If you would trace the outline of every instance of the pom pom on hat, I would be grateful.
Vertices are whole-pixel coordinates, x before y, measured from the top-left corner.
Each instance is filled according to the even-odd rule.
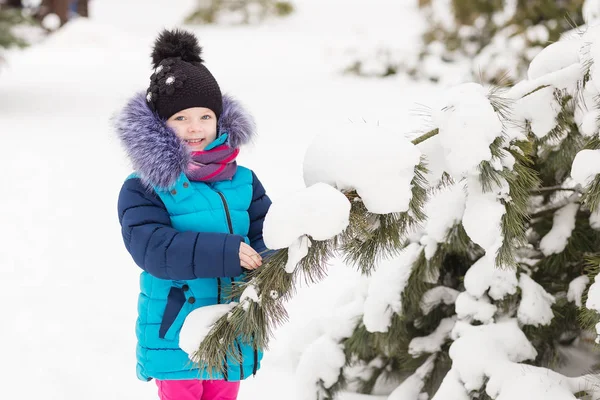
[[[203,62],[203,59],[201,58],[202,48],[199,44],[197,39],[193,34],[179,29],[172,30],[174,31],[163,30],[159,35],[155,41],[151,56],[153,64],[153,68],[157,68],[161,61],[167,58],[176,57],[180,57],[183,61],[192,62]]]

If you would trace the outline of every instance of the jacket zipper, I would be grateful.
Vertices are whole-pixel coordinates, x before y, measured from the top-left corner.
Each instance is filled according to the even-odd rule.
[[[258,351],[256,347],[255,339],[255,335],[253,333],[252,336],[252,343],[254,351],[253,370],[253,376],[255,376],[257,372],[258,355]]]
[[[228,225],[230,235],[231,234],[233,234],[233,229],[232,225],[231,218],[228,205],[224,195],[221,192],[217,191],[217,192],[221,199],[224,206],[225,211]]]
[[[215,190],[220,197],[224,206],[229,232],[231,234],[233,234],[233,229],[230,212],[225,196],[220,192]],[[240,345],[236,342],[238,352],[240,357],[240,361],[239,365],[240,369],[240,380],[244,380],[243,363],[243,357]],[[234,284],[233,279],[232,277],[231,284],[233,290]],[[219,293],[221,284],[219,278]],[[227,374],[225,374],[225,380],[228,380]],[[256,369],[256,364],[253,368]],[[256,360],[256,353],[255,358]],[[227,360],[227,358],[224,359]],[[220,298],[220,293],[219,296]],[[227,369],[227,364],[226,367]]]

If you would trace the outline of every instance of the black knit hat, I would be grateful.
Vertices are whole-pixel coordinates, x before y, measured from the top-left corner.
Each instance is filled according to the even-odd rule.
[[[218,119],[222,111],[222,96],[219,85],[211,73],[203,64],[201,56],[202,49],[199,45],[196,37],[191,33],[178,29],[171,31],[165,30],[161,32],[155,42],[151,56],[155,70],[150,79],[151,83],[147,91],[146,98],[148,104],[152,110],[157,112],[160,117],[165,119],[182,110],[194,107],[203,107],[211,109]]]

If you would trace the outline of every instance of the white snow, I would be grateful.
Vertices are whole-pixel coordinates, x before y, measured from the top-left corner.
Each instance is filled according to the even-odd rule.
[[[468,321],[475,320],[479,321],[485,324],[493,322],[493,318],[498,308],[488,300],[485,295],[478,299],[472,296],[467,292],[461,292],[457,298],[455,306],[457,315],[459,319]]]
[[[582,307],[582,297],[585,290],[590,281],[589,276],[583,275],[574,279],[570,282],[568,291],[567,295],[567,299],[575,303],[577,307]]]
[[[429,3],[432,11],[432,17],[443,26],[446,30],[451,30],[456,27],[455,21],[453,17],[452,6],[451,0],[441,0],[439,1],[433,1]]]
[[[512,19],[517,10],[517,4],[518,6],[517,0],[505,0],[504,5],[502,10],[494,13],[492,17],[494,23],[498,26],[502,26]]]
[[[356,190],[370,212],[380,214],[407,211],[412,197],[411,189],[415,166],[419,164],[421,153],[401,132],[370,123],[350,123],[326,130],[315,138],[307,150],[304,161],[304,178],[307,186],[320,182],[329,184],[340,190]]]
[[[526,273],[521,273],[519,280],[519,286],[521,290],[521,299],[517,313],[518,321],[525,325],[531,325],[536,326],[545,325],[549,325],[554,316],[552,306],[555,302],[555,298],[544,290],[542,286],[531,278]]]
[[[179,343],[181,349],[185,351],[191,359],[193,355],[198,349],[201,343],[208,334],[217,320],[228,313],[237,303],[234,302],[226,304],[220,304],[201,307],[194,310],[188,314],[183,324],[180,332]]]
[[[600,208],[598,208],[595,210],[590,214],[589,221],[591,227],[596,230],[600,230]]]
[[[525,126],[526,121],[530,122],[531,131],[539,138],[545,137],[550,131],[556,127],[557,123],[557,117],[560,111],[560,107],[554,95],[554,87],[547,87],[538,90],[535,92],[517,100],[512,108],[512,117],[518,126]]]
[[[61,23],[60,19],[58,15],[54,13],[50,13],[44,17],[41,23],[44,28],[50,31],[53,31],[59,28]]]
[[[597,21],[600,17],[600,0],[585,0],[582,8],[582,12],[584,19],[587,24],[591,24]]]
[[[587,112],[583,115],[582,120],[579,126],[581,133],[586,136],[590,137],[598,133],[599,128],[598,123],[600,116],[600,110],[593,109]]]
[[[411,340],[408,351],[413,357],[417,357],[424,353],[433,353],[441,351],[441,348],[450,337],[450,333],[455,325],[456,320],[453,316],[452,318],[445,318],[441,320],[438,326],[430,335],[423,337],[416,337]]]
[[[526,33],[525,35],[530,42],[536,42],[547,43],[549,39],[549,32],[547,27],[542,24],[531,26],[526,29]]]
[[[481,298],[487,290],[491,298],[495,300],[503,299],[508,294],[512,294],[516,293],[518,282],[515,269],[508,267],[496,267],[495,262],[495,256],[487,254],[474,263],[465,274],[464,281],[465,288],[467,292],[476,298]]]
[[[579,49],[582,43],[578,40],[562,40],[551,44],[544,48],[530,63],[528,71],[528,79],[533,80],[541,77],[545,75],[562,69],[579,62]]]
[[[460,379],[468,391],[479,390],[482,386],[486,377],[493,377],[495,373],[502,370],[510,361],[517,362],[534,359],[536,355],[536,351],[527,338],[519,328],[516,320],[512,319],[497,323],[475,326],[459,321],[456,324],[451,335],[455,339],[451,346],[449,354],[453,361],[453,367],[457,372]]]
[[[418,400],[420,399],[419,395],[424,387],[424,381],[431,373],[433,369],[436,357],[435,355],[431,355],[412,375],[407,378],[388,396],[387,400],[401,400],[414,399]]]
[[[449,170],[444,153],[444,149],[440,144],[440,138],[438,134],[429,139],[416,145],[423,155],[427,164],[427,172],[425,176],[427,180],[432,187],[436,186],[442,178],[443,173]]]
[[[246,287],[240,296],[240,303],[246,312],[250,306],[250,302],[260,303],[260,299],[257,287],[252,283],[248,283]]]
[[[600,57],[600,40],[598,40],[598,34],[600,31],[600,25],[596,24],[589,27],[585,33],[582,39],[589,45],[589,59],[592,63],[590,74],[593,83],[596,89],[596,91],[600,91],[600,67],[599,63]]]
[[[458,291],[452,288],[441,286],[437,286],[424,293],[420,303],[420,307],[424,315],[426,315],[434,308],[438,305],[442,303],[447,305],[454,304],[459,293]]]
[[[507,198],[509,191],[508,183],[503,179],[501,179],[501,187],[492,182],[492,190],[485,192],[479,180],[479,176],[473,175],[468,177],[467,185],[468,193],[466,202],[466,206],[463,218],[463,225],[467,234],[472,241],[480,245],[486,252],[486,254],[495,255],[496,251],[501,247],[503,238],[501,227],[502,218],[506,211],[505,207],[499,200],[503,198]]]
[[[554,215],[552,228],[542,239],[540,243],[540,249],[546,256],[560,253],[564,250],[575,227],[575,218],[579,208],[579,204],[571,203],[556,211]]]
[[[438,242],[431,237],[429,236],[424,235],[419,239],[419,243],[423,246],[424,246],[424,251],[425,257],[428,261],[429,260],[434,256],[437,250],[438,246]]]
[[[364,311],[364,306],[366,295],[365,285],[359,285],[358,290],[354,292],[352,298],[345,304],[335,306],[329,313],[325,315],[323,323],[323,332],[333,339],[336,340],[341,340],[351,336],[354,330],[360,321],[360,319]]]
[[[585,187],[590,184],[597,174],[600,173],[600,150],[595,150],[586,149],[579,151],[575,157],[572,165],[571,176],[577,183]]]
[[[586,387],[583,385],[570,385],[570,381],[576,381],[578,380],[566,377],[546,368],[542,368],[529,365],[525,365],[512,363],[507,363],[500,373],[496,373],[489,381],[486,390],[489,395],[499,400],[509,400],[519,398],[526,393],[527,399],[534,400],[560,400],[577,399],[573,394]]]
[[[459,178],[464,174],[471,171],[483,161],[488,161],[492,158],[489,146],[496,138],[502,135],[502,124],[498,116],[494,111],[487,96],[486,89],[477,83],[466,83],[449,89],[440,100],[438,105],[433,108],[432,115],[434,125],[439,128],[440,143],[444,149],[446,161],[448,165],[448,172],[454,177]]]
[[[572,91],[576,86],[577,82],[583,78],[583,74],[585,70],[580,63],[576,63],[569,66],[547,74],[535,79],[522,81],[513,86],[507,93],[507,98],[517,100],[539,88],[539,87],[548,85],[560,90],[568,90]]]
[[[394,313],[400,313],[402,309],[401,295],[409,279],[415,262],[423,249],[421,246],[415,243],[410,243],[399,255],[382,259],[372,274],[369,283],[369,287],[366,300],[365,300],[363,321],[368,331],[373,332],[386,332],[390,326],[391,318]]]
[[[296,385],[301,399],[312,400],[317,392],[317,387],[316,383],[322,380],[323,384],[326,388],[331,387],[337,380],[346,361],[342,345],[325,334],[318,339],[306,348],[298,366],[296,372]]]
[[[466,194],[465,187],[460,183],[456,183],[442,188],[430,196],[424,208],[424,211],[428,218],[425,224],[424,230],[425,234],[437,242],[440,243],[444,242],[449,231],[452,227],[462,220],[463,214],[465,210]]]
[[[456,368],[452,367],[446,375],[443,380],[438,390],[433,397],[432,400],[444,400],[448,399],[457,400],[470,400],[471,398],[460,380],[459,374]]]
[[[279,249],[292,246],[296,241],[304,235],[308,235],[317,240],[328,240],[339,234],[347,227],[349,222],[350,202],[342,193],[329,185],[322,183],[316,183],[311,186],[274,201],[265,218],[263,230],[263,236],[266,246],[270,249]]]
[[[588,292],[588,297],[586,303],[586,308],[600,312],[600,274],[595,276],[595,278]]]
[[[299,238],[294,242],[290,246],[288,250],[288,257],[285,268],[286,272],[290,273],[294,272],[299,262],[306,256],[311,245],[310,241],[308,237],[304,235]]]
[[[296,372],[298,390],[302,398],[310,399],[314,397],[316,392],[315,388],[319,381],[327,382],[328,386],[337,379],[345,362],[345,358],[340,351],[343,347],[340,342],[351,335],[359,322],[363,312],[366,293],[365,279],[360,279],[354,288],[347,286],[348,292],[337,300],[331,310],[323,314],[321,318],[313,318],[309,325],[308,336],[306,327],[302,327],[296,334],[298,335],[290,339],[290,345],[294,345],[308,338],[300,356]],[[322,363],[320,357],[333,355],[332,360]],[[316,362],[319,366],[315,367]]]

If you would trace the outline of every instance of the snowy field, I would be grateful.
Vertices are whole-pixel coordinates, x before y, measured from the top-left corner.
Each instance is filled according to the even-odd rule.
[[[150,74],[149,50],[156,34],[162,27],[174,27],[193,6],[196,0],[92,0],[90,20],[75,21],[45,41],[22,52],[9,53],[8,63],[0,72],[0,167],[3,172],[3,203],[0,212],[2,245],[0,249],[0,294],[3,329],[0,338],[5,347],[0,365],[2,399],[156,399],[156,385],[139,382],[135,376],[135,324],[139,271],[122,244],[116,210],[117,193],[130,168],[110,124],[110,118],[134,92],[146,89]],[[413,0],[298,0],[296,13],[290,18],[255,27],[193,27],[200,39],[208,66],[224,90],[240,99],[256,117],[260,137],[253,146],[242,150],[239,163],[255,170],[273,199],[304,187],[302,168],[303,155],[315,134],[350,120],[378,121],[408,134],[424,126],[416,112],[441,88],[410,82],[400,77],[382,80],[364,80],[335,74],[344,57],[342,50],[353,43],[369,46],[382,41],[393,41],[409,50],[417,46],[419,23]],[[295,399],[294,371],[300,351],[318,330],[318,319],[330,313],[336,300],[358,275],[340,263],[333,264],[328,279],[315,287],[302,289],[289,305],[290,322],[279,330],[257,376],[243,383],[239,399]],[[343,400],[377,397],[342,395]],[[130,20],[143,7],[142,19]]]

